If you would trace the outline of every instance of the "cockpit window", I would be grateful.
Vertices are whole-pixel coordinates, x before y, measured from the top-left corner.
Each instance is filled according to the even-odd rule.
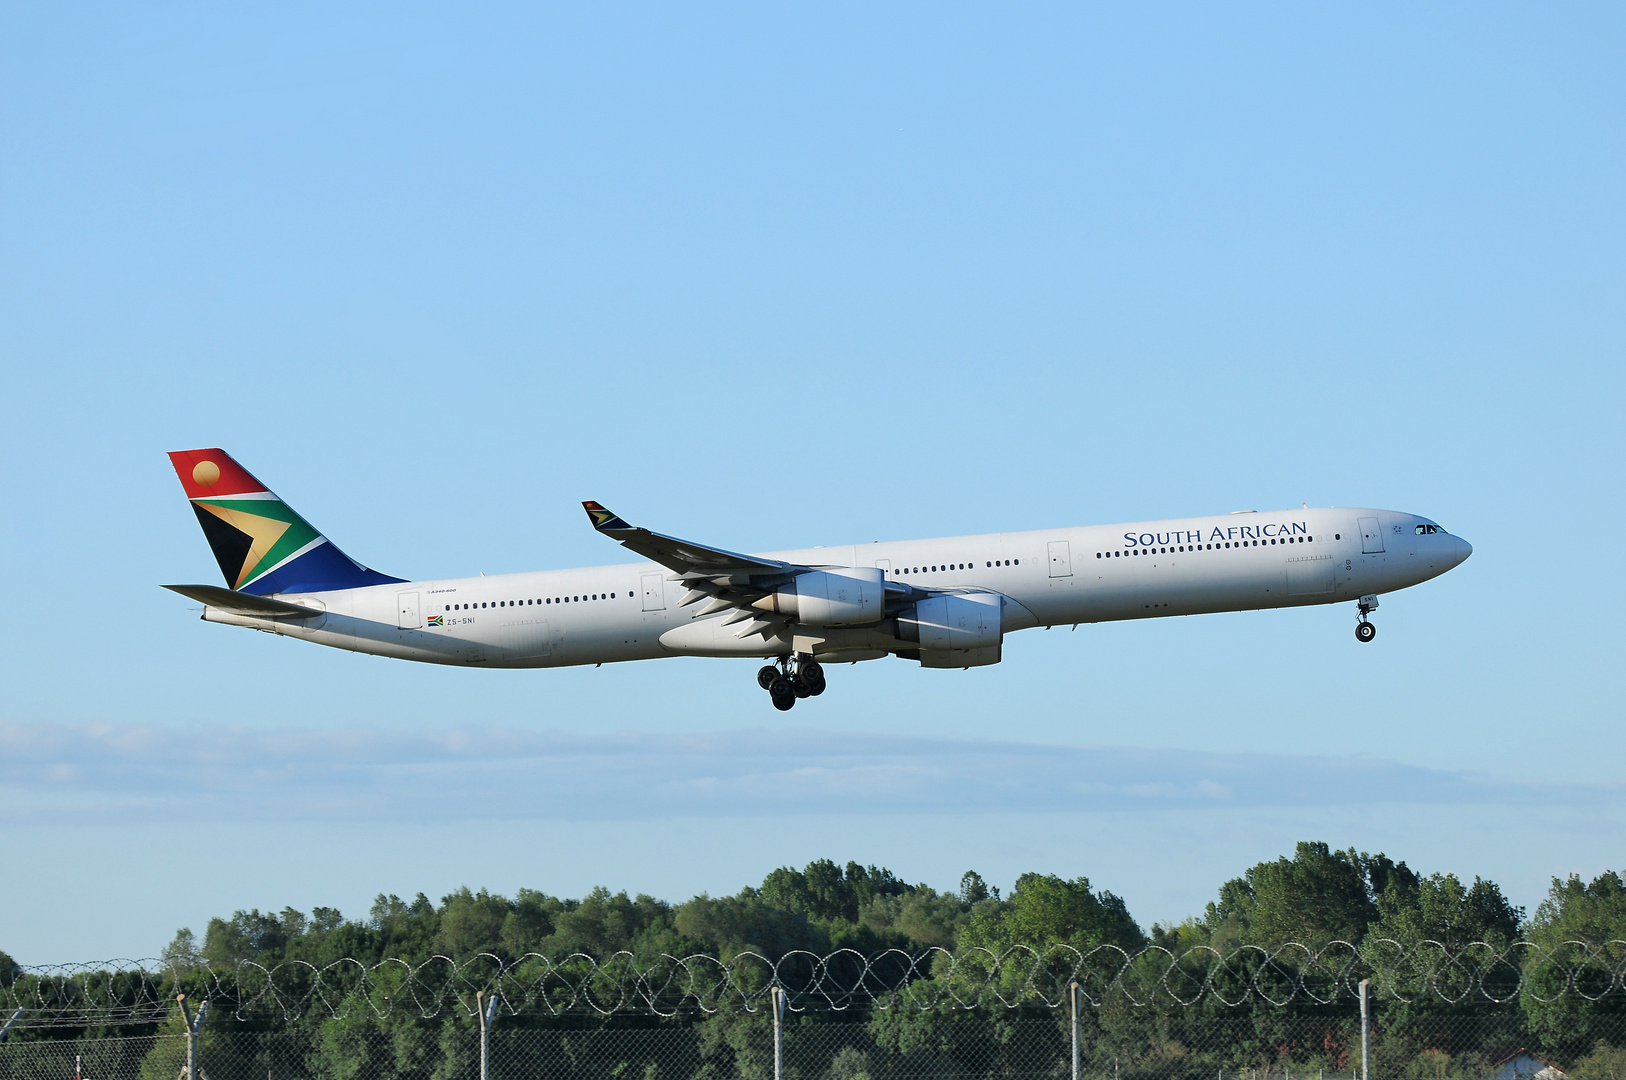
[[[1417,524],[1415,527],[1415,533],[1418,535],[1423,535],[1428,531],[1428,527],[1423,524]]]
[[[1443,534],[1447,531],[1435,524],[1418,524],[1415,528],[1416,535],[1435,534]]]

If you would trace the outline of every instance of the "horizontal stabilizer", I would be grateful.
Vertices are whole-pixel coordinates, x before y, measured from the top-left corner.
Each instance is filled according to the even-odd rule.
[[[241,615],[263,617],[287,617],[312,618],[320,616],[324,612],[269,598],[213,586],[196,584],[192,585],[164,585],[165,588],[211,607]]]

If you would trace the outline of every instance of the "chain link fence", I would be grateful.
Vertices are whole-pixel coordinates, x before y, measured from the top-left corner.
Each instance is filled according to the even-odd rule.
[[[1385,944],[1364,954],[1347,946],[1126,954],[1065,948],[978,955],[945,953],[715,958],[585,958],[403,962],[177,971],[132,965],[25,970],[5,988],[15,1022],[0,1044],[0,1080],[180,1080],[188,1075],[189,1024],[197,1076],[206,1080],[474,1080],[624,1078],[643,1080],[853,1080],[1089,1078],[1105,1080],[1626,1080],[1626,942],[1539,952],[1525,942],[1502,947]],[[1371,988],[1366,1055],[1357,975]],[[201,1019],[176,999],[213,1006]]]
[[[882,1017],[790,1021],[782,1031],[780,1077],[804,1080],[1059,1080],[1073,1075],[1070,1024],[1064,1017],[1018,1017],[963,1013],[943,1025],[906,1026]],[[1359,1020],[1233,1016],[1193,1025],[1150,1016],[1139,1038],[1088,1031],[1080,1041],[1079,1076],[1109,1080],[1361,1080]],[[599,1080],[622,1077],[640,1080],[769,1080],[774,1074],[774,1031],[769,1018],[745,1017],[741,1022],[500,1029],[489,1032],[490,1080]],[[208,1080],[312,1080],[390,1077],[406,1080],[478,1080],[480,1031],[451,1023],[433,1027],[256,1032],[206,1029],[199,1041],[199,1076]],[[1549,1067],[1575,1080],[1622,1080],[1626,1075],[1626,1020],[1616,1018],[1593,1047],[1577,1057],[1563,1045],[1548,1045],[1506,1015],[1461,1016],[1375,1028],[1370,1073],[1372,1080],[1532,1079]],[[0,1079],[20,1080],[179,1080],[185,1076],[186,1038],[165,1034],[17,1041],[0,1045]]]

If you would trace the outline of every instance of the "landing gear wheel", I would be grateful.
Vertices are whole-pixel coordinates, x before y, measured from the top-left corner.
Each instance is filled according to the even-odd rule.
[[[1358,640],[1364,643],[1370,642],[1376,637],[1376,628],[1374,624],[1370,622],[1362,621],[1357,624],[1356,632],[1356,636]]]
[[[801,674],[797,673],[792,675],[789,680],[791,688],[796,698],[805,698],[813,695],[812,687]]]
[[[810,696],[816,696],[822,693],[826,686],[826,679],[821,665],[816,661],[810,658],[800,663],[797,674],[808,687]]]
[[[760,687],[765,690],[770,689],[773,680],[780,677],[780,673],[777,667],[770,665],[766,665],[759,669],[757,676],[758,682]]]
[[[773,696],[772,703],[775,708],[780,711],[789,711],[795,704],[797,699],[794,694],[789,694],[785,696]]]
[[[781,711],[786,711],[793,707],[798,696],[790,680],[776,670],[773,679],[767,688],[775,708]]]

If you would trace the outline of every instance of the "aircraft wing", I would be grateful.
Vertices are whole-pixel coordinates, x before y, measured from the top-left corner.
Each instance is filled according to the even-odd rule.
[[[716,576],[792,575],[812,568],[780,561],[764,559],[695,543],[632,526],[597,502],[589,500],[582,502],[596,530],[616,541],[635,553],[659,563],[681,575]]]
[[[742,637],[755,633],[765,637],[789,624],[790,618],[755,608],[755,604],[812,567],[738,553],[699,544],[633,526],[597,502],[589,500],[582,503],[595,529],[636,553],[674,571],[673,578],[685,584],[689,590],[678,606],[687,606],[703,600],[711,601],[693,615],[698,618],[728,609],[735,609],[724,623],[747,623],[735,636]]]
[[[209,606],[242,615],[265,617],[294,617],[309,618],[321,615],[321,611],[261,596],[208,585],[165,585],[163,587]]]
[[[732,552],[660,534],[630,524],[594,500],[582,503],[595,529],[632,551],[675,571],[672,580],[682,581],[690,590],[678,604],[681,608],[705,600],[711,601],[693,615],[697,618],[734,608],[723,624],[746,623],[736,637],[760,634],[765,637],[788,626],[794,619],[776,612],[772,604],[758,605],[777,590],[789,584],[797,575],[821,568]],[[927,594],[901,582],[888,581],[884,585],[889,602]]]

